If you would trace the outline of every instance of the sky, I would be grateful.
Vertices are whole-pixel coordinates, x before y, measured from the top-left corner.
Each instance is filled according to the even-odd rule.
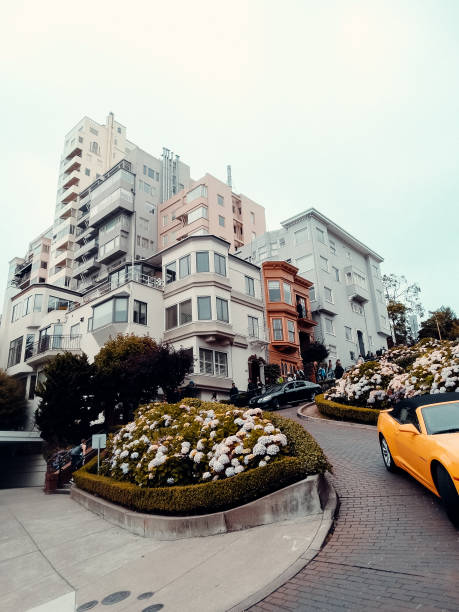
[[[2,117],[1,178],[2,239],[0,243],[0,292],[5,288],[9,259],[24,255],[31,240],[52,223],[59,161],[65,135],[85,114],[103,124],[109,111],[126,127],[128,139],[159,158],[163,145],[179,154],[196,179],[208,172],[226,181],[226,166],[231,163],[234,189],[266,207],[267,229],[278,229],[281,221],[313,206],[383,257],[382,272],[400,274],[421,286],[421,299],[427,312],[446,304],[459,312],[458,202],[459,198],[459,2],[452,0],[364,0],[360,1],[274,0],[175,0],[172,4],[150,0],[78,2],[16,0],[3,6],[0,27],[0,108]]]

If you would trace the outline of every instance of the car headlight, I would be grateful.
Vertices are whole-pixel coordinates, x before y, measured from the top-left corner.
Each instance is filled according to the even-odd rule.
[[[272,399],[272,395],[267,395],[269,396],[264,396],[266,397],[259,399],[260,403],[264,403],[270,401]]]

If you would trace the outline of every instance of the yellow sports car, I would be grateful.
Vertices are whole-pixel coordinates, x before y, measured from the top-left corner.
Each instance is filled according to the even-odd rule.
[[[402,468],[443,500],[449,517],[455,524],[459,526],[459,392],[419,396],[399,401],[392,410],[382,411],[379,416],[378,425],[379,439],[385,467],[392,472]]]

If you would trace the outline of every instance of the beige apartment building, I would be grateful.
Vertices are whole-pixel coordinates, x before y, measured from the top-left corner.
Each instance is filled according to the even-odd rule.
[[[158,213],[158,242],[159,248],[165,248],[178,242],[190,236],[210,234],[220,237],[229,243],[233,252],[266,232],[265,209],[244,195],[234,193],[231,187],[208,173],[199,180],[194,182],[188,189],[184,189],[160,205]]]

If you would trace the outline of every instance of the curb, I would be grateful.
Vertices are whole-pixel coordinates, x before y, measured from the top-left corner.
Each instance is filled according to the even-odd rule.
[[[313,560],[320,551],[333,525],[335,516],[338,506],[338,497],[334,488],[328,475],[324,477],[328,486],[325,492],[329,494],[324,507],[321,523],[311,543],[305,551],[301,554],[297,560],[272,581],[236,605],[225,612],[244,612],[254,605],[264,599],[303,569]]]
[[[349,421],[345,421],[315,417],[309,415],[305,415],[301,412],[305,405],[297,409],[297,416],[304,420],[310,420],[316,422],[337,424],[337,425],[370,430],[374,432],[377,431],[376,425],[367,425],[360,423],[354,423]]]

